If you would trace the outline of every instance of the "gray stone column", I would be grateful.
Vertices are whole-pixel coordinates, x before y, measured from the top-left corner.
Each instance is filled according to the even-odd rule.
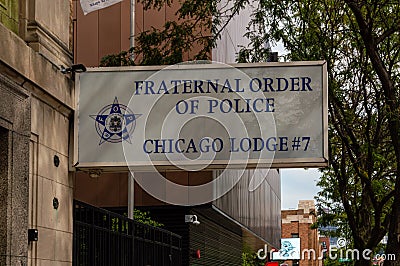
[[[28,245],[28,239],[27,235],[28,225],[29,171],[29,148],[31,121],[30,120],[30,99],[29,94],[16,83],[0,73],[0,240],[0,265],[27,265]]]

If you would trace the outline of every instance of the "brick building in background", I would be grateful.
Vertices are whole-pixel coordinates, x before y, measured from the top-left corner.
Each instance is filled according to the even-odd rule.
[[[317,220],[315,205],[313,200],[300,200],[298,204],[298,209],[294,210],[281,210],[282,228],[282,238],[300,238],[301,250],[301,256],[303,259],[303,250],[315,250],[315,260],[314,258],[314,254],[310,253],[310,259],[308,259],[308,252],[304,253],[304,259],[297,261],[287,261],[286,263],[289,265],[312,266],[316,266],[321,264],[319,260],[317,259],[320,255],[320,249],[318,231],[317,229],[312,229],[311,225],[316,222],[316,218]]]

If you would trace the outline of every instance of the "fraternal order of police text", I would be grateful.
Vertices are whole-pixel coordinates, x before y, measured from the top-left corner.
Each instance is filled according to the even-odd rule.
[[[134,81],[134,95],[146,95],[169,94],[195,94],[224,93],[233,93],[254,92],[283,92],[287,91],[296,92],[302,92],[313,91],[312,84],[312,79],[309,77],[279,77],[273,78],[267,77],[259,78],[255,77],[245,81],[239,78],[231,79],[213,79],[215,80],[185,79],[159,80],[138,80]]]

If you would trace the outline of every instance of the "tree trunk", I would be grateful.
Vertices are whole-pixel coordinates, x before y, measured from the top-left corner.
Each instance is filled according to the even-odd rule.
[[[396,192],[392,206],[392,214],[389,227],[388,242],[386,247],[385,254],[386,259],[384,265],[395,266],[400,266],[400,225],[399,227],[400,219],[400,192],[396,190]],[[398,176],[396,182],[396,187],[400,187],[400,179]]]
[[[377,40],[376,40],[372,31],[372,25],[368,25],[368,20],[364,18],[364,14],[361,10],[362,6],[359,1],[349,0],[345,1],[353,12],[357,21],[363,41],[365,45],[366,51],[380,80],[385,97],[385,102],[390,112],[388,118],[391,140],[395,152],[397,165],[394,200],[392,205],[390,221],[388,233],[388,240],[385,257],[396,256],[390,260],[385,260],[384,265],[400,266],[400,230],[399,226],[400,220],[400,141],[399,135],[400,129],[400,123],[398,115],[399,109],[399,104],[397,96],[397,90],[392,79],[383,62],[378,52]]]

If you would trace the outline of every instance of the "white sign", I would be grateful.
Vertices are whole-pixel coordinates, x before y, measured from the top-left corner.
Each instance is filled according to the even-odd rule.
[[[199,170],[207,168],[222,168],[226,166],[241,168],[270,167],[322,167],[327,165],[327,93],[326,62],[308,62],[244,64],[229,65],[219,64],[186,64],[164,67],[95,68],[78,75],[77,88],[78,97],[75,159],[77,167],[122,167],[131,166],[138,170],[153,167],[168,169]]]
[[[272,260],[300,260],[300,248],[301,250],[300,243],[300,238],[285,238],[281,239],[281,247],[279,251],[277,252],[272,252]]]

